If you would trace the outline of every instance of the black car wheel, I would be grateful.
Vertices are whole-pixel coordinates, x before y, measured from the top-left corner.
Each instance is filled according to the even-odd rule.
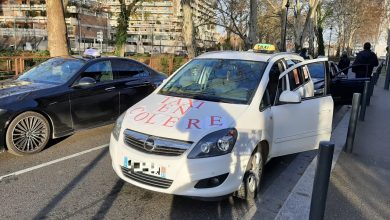
[[[256,197],[259,191],[260,183],[263,171],[264,162],[263,157],[263,155],[259,152],[255,152],[251,157],[247,170],[244,176],[242,185],[241,185],[239,190],[235,193],[235,196],[240,197],[238,198],[244,199],[250,202],[254,202],[254,200]]]
[[[46,145],[50,137],[50,127],[49,123],[45,117],[38,113],[34,112],[26,112],[17,116],[10,124],[7,130],[6,137],[6,144],[10,153],[21,156],[22,155],[31,154],[36,153],[42,150]]]

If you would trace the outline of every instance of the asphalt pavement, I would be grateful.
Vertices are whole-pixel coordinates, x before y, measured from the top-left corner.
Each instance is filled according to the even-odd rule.
[[[390,149],[390,119],[389,115],[390,111],[390,92],[383,89],[384,81],[384,76],[381,76],[372,96],[370,105],[367,109],[364,123],[359,120],[357,128],[353,152],[352,154],[341,153],[337,164],[332,173],[329,188],[325,215],[325,219],[365,219],[369,220],[384,219],[390,219]]]
[[[248,204],[242,200],[231,197],[221,201],[213,202],[205,202],[183,197],[157,193],[136,187],[119,179],[113,171],[107,145],[112,127],[111,125],[79,132],[74,135],[51,142],[49,147],[40,153],[31,156],[19,157],[6,153],[0,154],[0,195],[2,203],[0,207],[0,219],[121,219],[125,218],[130,219],[241,219],[255,205],[262,219],[273,219],[308,165],[316,155],[315,151],[307,152],[276,158],[270,161],[266,166],[258,202],[254,204]],[[337,107],[333,125],[336,126],[346,111],[347,107]],[[18,171],[17,175],[3,177]]]

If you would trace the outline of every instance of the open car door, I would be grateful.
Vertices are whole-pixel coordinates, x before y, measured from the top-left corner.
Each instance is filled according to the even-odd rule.
[[[279,80],[279,84],[286,82],[287,86],[283,87],[278,87],[277,99],[279,102],[271,108],[273,121],[272,146],[271,153],[275,156],[279,156],[306,151],[318,148],[319,142],[330,140],[332,128],[333,108],[333,101],[327,90],[329,80],[325,80],[325,86],[322,94],[314,95],[314,91],[308,91],[315,89],[311,86],[306,86],[306,84],[314,84],[310,78],[305,80],[305,77],[308,76],[307,65],[314,63],[323,63],[327,62],[327,58],[319,58],[321,59],[308,60],[301,62],[289,68],[280,75]],[[285,94],[290,94],[295,93],[300,99],[294,103],[281,102]],[[299,86],[293,85],[299,77],[301,80]],[[303,73],[300,75],[296,76],[296,73]],[[325,79],[330,78],[326,75]]]
[[[340,104],[348,105],[352,104],[352,98],[354,93],[359,93],[363,94],[364,90],[364,85],[365,81],[369,81],[371,77],[357,78],[356,77],[352,70],[354,66],[347,67],[349,68],[341,70],[334,75],[332,77],[330,85],[330,92],[333,98],[335,103]]]

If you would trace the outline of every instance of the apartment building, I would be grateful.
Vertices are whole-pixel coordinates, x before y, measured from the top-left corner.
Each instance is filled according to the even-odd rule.
[[[135,14],[131,16],[128,31],[128,44],[126,50],[141,53],[173,53],[177,50],[181,50],[185,49],[183,41],[182,29],[183,27],[183,15],[180,0],[158,0],[154,1],[145,1],[137,10]],[[213,0],[209,1],[203,0],[194,0],[192,5],[195,25],[197,28],[197,47],[201,49],[206,49],[212,47],[216,44],[216,27],[213,25],[198,25],[205,22],[205,20],[214,18],[213,14],[212,5]],[[118,0],[103,0],[109,7],[111,14],[110,22],[113,27],[117,26],[117,16],[120,11],[120,5]],[[126,4],[130,4],[131,0],[125,0]]]
[[[47,27],[46,4],[46,0],[0,0],[0,49],[4,49],[12,47],[19,49],[34,50],[36,49],[43,50],[47,49]],[[110,33],[111,29],[108,14],[104,12],[104,5],[100,4],[96,1],[92,0],[75,0],[69,2],[68,6],[65,13],[68,35],[72,50],[83,50],[88,47],[92,46],[99,47],[97,40],[97,32],[103,32],[103,37],[105,45],[104,49],[107,49],[107,44],[111,37]]]

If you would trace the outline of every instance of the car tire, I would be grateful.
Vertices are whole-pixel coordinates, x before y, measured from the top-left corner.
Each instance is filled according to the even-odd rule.
[[[251,156],[250,161],[247,167],[247,171],[246,171],[244,176],[243,181],[239,189],[234,195],[239,198],[243,199],[249,202],[254,202],[256,198],[260,188],[260,184],[263,172],[264,164],[264,160],[263,155],[260,151],[255,151],[255,153]]]
[[[9,152],[15,155],[21,156],[26,155],[37,153],[44,149],[50,138],[51,131],[49,122],[44,116],[38,113],[29,111],[21,114],[14,118],[8,127],[6,134],[6,145]]]

